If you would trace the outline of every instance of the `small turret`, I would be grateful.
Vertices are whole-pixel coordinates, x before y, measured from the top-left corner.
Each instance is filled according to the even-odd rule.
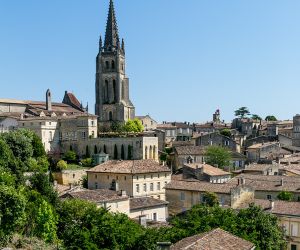
[[[125,43],[123,38],[122,41],[122,46],[121,47],[124,54],[125,54]]]

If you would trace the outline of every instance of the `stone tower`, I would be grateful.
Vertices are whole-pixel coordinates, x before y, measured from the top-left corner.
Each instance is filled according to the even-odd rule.
[[[300,147],[300,115],[298,114],[293,117],[293,130],[292,141],[292,145],[296,147]]]
[[[124,40],[120,43],[116,18],[114,8],[113,0],[110,0],[109,10],[108,14],[104,44],[102,43],[102,39],[100,36],[99,47],[99,52],[96,59],[96,99],[95,112],[99,117],[99,125],[109,125],[113,122],[118,122],[123,123],[130,119],[134,119],[135,115],[135,109],[129,97],[129,80],[125,73],[126,66],[125,57],[125,47]]]

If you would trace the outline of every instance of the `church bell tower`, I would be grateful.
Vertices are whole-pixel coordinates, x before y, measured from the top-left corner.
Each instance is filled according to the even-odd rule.
[[[125,55],[125,47],[124,40],[120,43],[116,18],[114,8],[113,0],[110,0],[109,9],[106,27],[105,39],[103,44],[102,38],[100,36],[99,47],[99,52],[96,59],[96,81],[95,85],[96,89],[96,99],[95,112],[99,117],[99,125],[111,125],[113,121],[123,123],[130,119],[134,119],[135,115],[135,108],[129,98],[129,80],[125,73],[126,66]]]

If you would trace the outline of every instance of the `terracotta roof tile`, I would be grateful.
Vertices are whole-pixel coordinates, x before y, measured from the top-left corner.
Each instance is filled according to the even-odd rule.
[[[143,208],[148,208],[165,205],[165,206],[169,204],[168,202],[162,200],[156,199],[149,197],[142,197],[138,198],[131,198],[130,201],[130,210],[140,209]]]
[[[229,233],[221,229],[216,229],[209,232],[193,236],[182,240],[171,246],[171,250],[227,250],[249,250],[254,249],[254,244],[250,242]]]
[[[165,166],[160,165],[159,163],[153,160],[129,160],[119,161],[113,160],[115,161],[110,161],[106,162],[88,170],[87,172],[91,172],[112,173],[122,173],[127,174],[132,173],[130,174],[146,173],[167,172],[171,172],[169,168]]]

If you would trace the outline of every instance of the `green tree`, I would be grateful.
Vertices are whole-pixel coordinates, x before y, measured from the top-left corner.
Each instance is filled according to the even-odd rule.
[[[219,205],[219,201],[218,197],[215,193],[209,192],[205,192],[203,196],[203,200],[205,204],[211,207],[216,206],[214,205]]]
[[[230,129],[224,129],[222,130],[221,130],[220,134],[230,138],[231,137],[231,133]]]
[[[238,116],[240,118],[244,118],[246,116],[250,115],[250,113],[247,107],[243,107],[239,108],[239,109],[235,111],[235,116]]]
[[[73,163],[71,162],[76,162],[77,158],[77,156],[75,152],[71,150],[67,151],[64,155],[63,159],[68,162]]]
[[[67,162],[63,161],[65,160],[61,160],[57,163],[56,168],[56,169],[60,171],[64,170],[68,168],[68,166]]]
[[[292,201],[294,198],[293,194],[290,192],[286,191],[282,191],[278,194],[277,198],[280,200],[287,201]]]
[[[270,115],[266,117],[265,120],[268,121],[277,121],[277,118],[274,116],[272,115]]]
[[[0,166],[7,168],[9,168],[13,170],[15,169],[15,161],[13,153],[9,147],[4,140],[0,138]]]
[[[36,236],[41,238],[47,242],[54,242],[57,238],[56,232],[57,230],[57,217],[51,205],[44,200],[42,200],[42,201],[39,205],[36,216],[36,223],[35,234]]]
[[[114,159],[117,160],[118,158],[118,149],[116,144],[115,143],[114,150]]]
[[[121,159],[124,160],[125,160],[125,149],[123,144],[122,143],[121,150]]]
[[[251,118],[254,120],[262,120],[262,119],[259,115],[255,114],[253,114]]]
[[[126,132],[130,132],[139,133],[144,131],[144,128],[140,120],[136,118],[133,120],[128,120],[125,124],[123,128],[124,131]]]
[[[88,189],[88,176],[86,175],[84,175],[81,180],[82,187]]]
[[[38,172],[31,176],[29,180],[31,185],[31,189],[36,191],[40,193],[43,197],[45,199],[53,205],[55,206],[57,204],[58,200],[58,195],[53,186],[52,183],[50,183],[48,174]]]
[[[0,185],[0,246],[5,246],[5,245],[12,235],[14,233],[18,231],[23,224],[25,217],[25,208],[26,202],[25,198],[20,191],[11,186]]]
[[[42,157],[46,157],[46,153],[42,142],[40,138],[36,133],[32,132],[32,139],[33,153],[33,157],[38,158]]]
[[[15,176],[12,175],[10,171],[0,166],[0,185],[11,186],[15,186],[16,181]]]
[[[230,165],[231,157],[231,153],[225,148],[218,146],[211,146],[207,148],[206,151],[205,156],[206,154],[207,163],[211,165],[216,167],[223,168]]]
[[[132,153],[133,147],[130,145],[128,145],[128,158],[127,156],[128,160],[132,160],[133,156],[133,151]]]

